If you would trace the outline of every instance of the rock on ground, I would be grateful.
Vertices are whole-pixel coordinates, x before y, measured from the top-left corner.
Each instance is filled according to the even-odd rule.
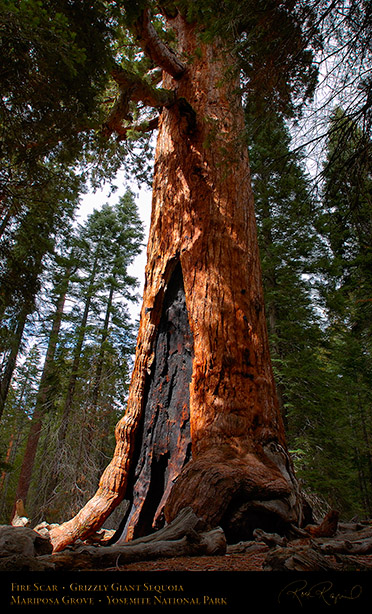
[[[27,527],[4,525],[0,525],[0,571],[22,571],[26,570],[35,571],[49,569],[50,565],[45,566],[43,562],[38,561],[36,557],[52,553],[52,546],[48,537],[41,535],[35,531]]]

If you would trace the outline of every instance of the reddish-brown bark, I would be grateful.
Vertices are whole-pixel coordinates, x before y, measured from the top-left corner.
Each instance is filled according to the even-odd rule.
[[[188,392],[192,458],[184,467],[178,462],[174,472],[168,471],[164,491],[171,492],[162,501],[166,521],[171,521],[183,507],[190,506],[211,525],[223,524],[235,539],[241,525],[243,535],[256,526],[266,527],[276,522],[300,522],[301,510],[297,486],[286,447],[284,429],[278,405],[270,360],[264,310],[259,256],[247,153],[243,142],[244,120],[238,89],[238,80],[230,73],[235,61],[222,46],[200,44],[194,27],[178,17],[174,20],[180,53],[192,59],[182,77],[176,79],[165,73],[163,87],[174,91],[178,102],[161,112],[155,163],[152,214],[144,295],[134,368],[126,413],[116,428],[117,443],[113,459],[102,476],[97,493],[76,517],[52,533],[55,550],[61,549],[76,537],[81,537],[98,528],[125,494],[127,486],[134,487],[132,462],[141,458],[140,441],[143,437],[143,416],[156,357],[156,341],[166,292],[177,266],[181,267],[189,326],[193,342],[192,374]],[[126,525],[126,539],[130,539],[136,531],[137,518]],[[145,504],[148,488],[137,494],[135,506],[139,508]],[[172,466],[174,455],[168,458],[168,467]]]
[[[8,446],[4,462],[6,466],[9,463],[14,445],[15,435],[14,431],[12,431],[10,435],[9,443]],[[2,490],[5,480],[7,472],[6,470],[3,470],[1,475],[0,482],[0,491]]]

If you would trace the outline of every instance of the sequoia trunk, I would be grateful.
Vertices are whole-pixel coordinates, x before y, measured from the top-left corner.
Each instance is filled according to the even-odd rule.
[[[259,256],[247,153],[243,142],[244,120],[237,79],[230,70],[234,62],[221,45],[200,44],[193,27],[178,16],[174,21],[181,55],[192,58],[182,78],[175,79],[165,73],[163,86],[175,91],[177,102],[162,111],[156,151],[152,214],[144,295],[134,369],[126,414],[116,428],[117,444],[113,459],[103,475],[97,493],[76,517],[52,533],[55,550],[61,549],[70,541],[98,528],[125,494],[133,504],[125,521],[124,540],[149,531],[153,523],[169,522],[187,505],[211,526],[222,524],[230,541],[250,535],[254,527],[275,528],[301,521],[300,496],[286,447],[284,429],[278,405],[270,360],[264,310]]]

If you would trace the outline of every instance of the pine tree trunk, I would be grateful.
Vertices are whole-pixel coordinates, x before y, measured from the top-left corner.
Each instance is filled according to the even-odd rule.
[[[57,436],[57,445],[59,449],[65,441],[72,404],[75,392],[76,384],[78,377],[81,356],[85,335],[88,318],[90,310],[93,291],[98,263],[98,249],[97,249],[89,282],[89,285],[85,302],[83,314],[79,329],[76,345],[74,351],[74,357],[69,380],[67,393],[64,404],[61,424]]]
[[[32,417],[25,453],[23,459],[17,489],[16,500],[22,499],[25,505],[30,485],[33,468],[42,427],[43,418],[51,403],[50,394],[50,378],[52,374],[55,354],[66,296],[69,279],[71,271],[67,270],[54,316],[42,373],[35,407]]]
[[[108,332],[110,321],[111,312],[112,304],[114,293],[114,284],[112,284],[110,288],[106,310],[105,318],[103,327],[102,331],[100,347],[97,363],[92,395],[92,408],[94,411],[97,407],[100,389],[101,388],[103,368],[105,355],[105,343],[108,337]]]
[[[23,333],[29,313],[26,305],[19,315],[17,325],[12,337],[10,350],[0,382],[0,419],[3,413],[10,385],[16,365],[17,358],[21,343]]]
[[[275,267],[269,255],[274,243],[272,235],[270,224],[263,224],[262,235],[261,254],[266,256],[266,261],[270,263],[263,277],[263,283],[266,291],[273,292],[277,289],[277,283]],[[273,300],[266,302],[266,311],[269,336],[271,340],[271,350],[273,355],[280,359],[282,356],[279,340],[278,342],[277,308]],[[289,428],[285,412],[284,403],[284,389],[282,384],[276,381],[276,391],[279,407],[285,428]],[[264,220],[270,220],[272,214],[269,203],[267,194],[262,197],[262,216]],[[265,182],[265,176],[261,176],[261,181]],[[270,180],[267,177],[267,182]]]
[[[238,91],[238,82],[229,73],[233,60],[222,47],[201,44],[196,38],[194,28],[178,17],[175,21],[181,51],[193,59],[183,77],[177,80],[165,74],[164,87],[177,91],[178,103],[162,111],[156,152],[152,215],[144,295],[134,368],[126,413],[116,428],[117,444],[113,459],[102,476],[98,491],[76,517],[51,533],[55,550],[62,549],[69,542],[98,528],[125,494],[133,503],[125,523],[125,539],[129,539],[176,517],[182,508],[189,506],[211,526],[221,524],[230,540],[245,538],[257,525],[267,529],[301,521],[301,508],[297,485],[286,446],[283,423],[278,406],[269,353],[254,210],[247,153],[240,137],[244,131],[244,118]]]
[[[95,279],[97,273],[98,263],[98,247],[95,254],[87,292],[82,319],[78,331],[77,341],[74,350],[74,355],[68,385],[67,393],[63,407],[61,423],[57,432],[57,436],[56,449],[52,463],[53,469],[47,488],[48,495],[52,495],[58,485],[63,468],[64,446],[68,428],[69,422],[79,371],[81,356],[91,304]]]
[[[15,434],[14,430],[13,432],[12,430],[10,437],[8,446],[5,458],[5,465],[9,464],[14,444]],[[2,491],[7,473],[8,472],[5,468],[2,472],[0,480],[0,492]]]

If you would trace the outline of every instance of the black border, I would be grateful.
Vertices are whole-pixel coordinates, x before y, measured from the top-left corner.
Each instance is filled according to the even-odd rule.
[[[168,571],[136,572],[125,571],[101,572],[0,572],[2,612],[57,612],[124,613],[180,612],[215,612],[241,614],[259,611],[288,612],[370,612],[372,604],[372,577],[370,572],[329,572],[325,573],[287,572],[249,572],[231,571],[195,572],[191,571],[173,572]]]

